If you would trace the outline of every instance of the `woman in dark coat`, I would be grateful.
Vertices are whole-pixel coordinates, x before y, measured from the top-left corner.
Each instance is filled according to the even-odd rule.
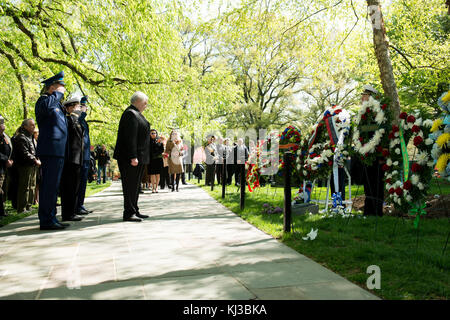
[[[157,189],[160,181],[160,175],[162,171],[163,167],[163,158],[164,146],[156,130],[152,129],[150,132],[150,163],[148,166],[148,173],[150,176],[150,180],[152,188],[152,193],[158,193]]]

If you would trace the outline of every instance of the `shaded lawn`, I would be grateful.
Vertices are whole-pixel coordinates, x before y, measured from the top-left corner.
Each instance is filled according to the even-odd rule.
[[[236,186],[227,186],[226,200],[221,199],[221,186],[215,186],[214,191],[204,185],[204,181],[199,185],[217,200],[246,220],[260,229],[278,239],[290,247],[314,260],[367,290],[366,281],[370,275],[365,272],[370,265],[378,265],[381,270],[381,290],[368,290],[384,299],[448,299],[450,295],[450,248],[447,248],[443,256],[443,250],[450,227],[450,222],[447,218],[431,219],[420,219],[419,238],[417,243],[417,229],[414,229],[412,219],[385,216],[381,218],[377,217],[365,217],[357,214],[352,218],[322,218],[318,215],[293,216],[293,233],[283,234],[283,214],[269,215],[262,213],[262,204],[267,203],[283,208],[283,188],[265,187],[251,193],[246,190],[245,210],[240,211],[240,196]],[[304,241],[303,238],[312,228],[319,229],[317,238],[313,241]],[[352,195],[357,192],[358,186],[352,186]],[[325,199],[325,187],[320,198]],[[363,194],[363,187],[360,187],[358,193]],[[293,188],[292,193],[294,197],[297,190]],[[198,185],[196,180],[189,181]]]
[[[38,205],[32,205],[32,211],[28,213],[24,213],[18,214],[16,210],[12,208],[10,200],[5,202],[5,211],[9,216],[0,219],[0,227],[4,226],[11,223],[26,217],[38,213]],[[97,185],[95,181],[88,184],[86,190],[86,198],[105,189],[111,185],[111,181],[108,181],[104,184]],[[57,201],[60,203],[60,200]]]

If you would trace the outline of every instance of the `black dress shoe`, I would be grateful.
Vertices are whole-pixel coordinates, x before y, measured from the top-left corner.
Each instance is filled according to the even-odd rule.
[[[78,213],[78,215],[88,215],[90,212],[84,209],[81,209]]]
[[[81,221],[83,218],[79,216],[75,215],[73,215],[73,216],[67,219],[64,219],[63,217],[62,221]]]
[[[62,230],[66,228],[60,224],[56,223],[55,224],[48,226],[40,226],[40,230]]]
[[[131,217],[124,217],[123,220],[124,221],[141,222],[143,220],[134,216],[129,216]]]
[[[59,222],[60,225],[64,227],[68,227],[71,225],[69,223],[65,223]]]
[[[147,215],[145,215],[138,213],[137,212],[136,217],[143,219],[146,218],[150,217]]]

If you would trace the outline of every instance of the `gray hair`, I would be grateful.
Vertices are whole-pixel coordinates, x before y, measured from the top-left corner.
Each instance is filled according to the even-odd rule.
[[[23,128],[25,128],[29,123],[29,121],[33,120],[34,122],[34,119],[33,118],[29,118],[24,120],[23,119],[21,126]]]
[[[135,102],[140,101],[148,101],[148,96],[142,92],[138,91],[134,93],[131,98],[130,101],[130,102],[133,106]]]

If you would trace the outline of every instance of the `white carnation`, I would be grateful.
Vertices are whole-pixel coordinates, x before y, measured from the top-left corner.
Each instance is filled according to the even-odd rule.
[[[428,137],[425,141],[426,146],[427,145],[429,145],[433,144],[433,140],[429,138]]]
[[[432,127],[433,123],[433,121],[429,119],[428,119],[424,121],[423,120],[423,125],[427,127]]]
[[[420,190],[424,190],[424,186],[420,181],[417,185],[417,186],[419,189]]]
[[[419,182],[419,176],[415,174],[414,173],[411,177],[411,182],[413,185],[417,185]]]
[[[395,151],[396,154],[400,154],[400,149],[398,148],[396,148]]]
[[[392,162],[391,158],[388,158],[386,163],[388,166],[392,166]]]

